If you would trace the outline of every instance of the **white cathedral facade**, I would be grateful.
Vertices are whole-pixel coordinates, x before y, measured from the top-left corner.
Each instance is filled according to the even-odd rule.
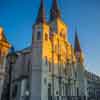
[[[15,52],[13,48],[12,48],[10,53],[5,58],[5,68],[9,70],[4,70],[8,77],[1,78],[1,79],[3,83],[1,84],[0,82],[0,88],[2,88],[2,91],[0,91],[0,96],[1,100],[6,100],[5,97],[5,92],[7,89],[10,90],[9,95],[8,93],[9,100],[73,100],[69,98],[74,96],[74,100],[78,100],[77,98],[75,99],[75,97],[80,97],[80,100],[87,100],[88,95],[87,86],[87,78],[85,74],[85,70],[83,53],[80,44],[76,30],[75,35],[75,45],[74,47],[71,45],[66,37],[68,37],[67,35],[68,28],[61,18],[61,14],[59,9],[58,7],[57,0],[53,0],[52,7],[50,13],[50,21],[48,22],[46,21],[45,14],[45,10],[43,0],[41,0],[40,6],[36,21],[33,26],[32,29],[32,42],[31,46],[19,51]],[[7,51],[11,47],[9,44]],[[6,88],[6,87],[8,83],[8,88]],[[4,38],[3,35],[2,38]],[[3,93],[3,98],[2,96]]]

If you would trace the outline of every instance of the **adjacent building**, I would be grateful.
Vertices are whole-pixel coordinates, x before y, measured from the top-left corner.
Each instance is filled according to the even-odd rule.
[[[0,27],[0,100],[1,100],[2,93],[3,91],[4,85],[8,79],[9,75],[8,73],[8,69],[6,65],[6,59],[7,61],[6,57],[8,53],[11,46],[7,40],[4,34],[4,32],[3,28]]]
[[[86,71],[85,73],[87,74],[85,74],[87,79],[87,89],[88,97],[91,98],[98,98],[98,100],[100,99],[100,77],[90,72]]]

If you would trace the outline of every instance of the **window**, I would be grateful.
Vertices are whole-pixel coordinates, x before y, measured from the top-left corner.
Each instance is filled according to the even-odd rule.
[[[48,38],[48,34],[45,34],[45,39],[47,42]]]
[[[30,69],[31,65],[30,67],[31,63],[29,60],[27,68],[27,72],[30,72]]]
[[[47,65],[48,64],[48,60],[46,55],[45,60],[45,64]]]
[[[64,33],[63,37],[65,40],[66,37]]]
[[[51,62],[49,62],[49,72],[51,72]]]
[[[79,96],[79,88],[77,88],[77,96]]]
[[[37,32],[37,40],[40,40],[41,38],[41,32]]]
[[[55,52],[58,50],[57,45],[55,45]]]
[[[44,78],[44,82],[46,85],[47,81],[47,80],[48,79]]]
[[[60,32],[60,36],[62,37],[62,32]]]
[[[59,100],[59,95],[58,91],[56,91],[57,99],[55,100]]]
[[[29,90],[30,86],[29,79],[27,79],[26,84],[26,90]]]
[[[75,72],[75,77],[77,80],[77,72]]]
[[[51,88],[51,84],[48,84],[48,100],[52,100]]]
[[[12,93],[12,97],[15,98],[16,98],[17,94],[18,86],[16,84],[13,88]]]

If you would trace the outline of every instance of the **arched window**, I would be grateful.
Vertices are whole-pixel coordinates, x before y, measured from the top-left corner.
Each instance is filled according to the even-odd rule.
[[[79,96],[79,88],[77,88],[77,96]]]
[[[12,97],[15,98],[16,98],[17,94],[18,87],[19,86],[15,85],[12,90]]]
[[[62,37],[62,32],[60,32],[60,36]]]
[[[75,77],[77,80],[77,72],[75,72]]]
[[[48,87],[48,100],[52,100],[52,93],[51,95],[52,91],[51,88],[51,84],[49,82]]]
[[[66,37],[64,33],[63,37],[65,40]]]
[[[45,39],[47,42],[48,38],[48,34],[45,34]]]
[[[46,66],[48,64],[48,60],[46,55],[45,57],[45,62]]]
[[[56,44],[55,47],[55,53],[58,49],[58,48]]]
[[[51,66],[52,66],[50,61],[49,64],[49,72],[51,72]]]
[[[41,38],[41,32],[37,32],[37,40],[40,40]]]

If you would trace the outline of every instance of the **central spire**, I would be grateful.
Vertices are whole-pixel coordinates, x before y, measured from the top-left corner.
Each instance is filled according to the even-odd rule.
[[[43,0],[41,0],[40,7],[38,13],[38,15],[36,21],[37,24],[42,23],[46,23],[45,11],[44,4]]]
[[[79,38],[78,40],[77,29],[75,32],[75,48],[74,46],[75,52],[81,52],[82,51],[80,45]]]
[[[50,14],[50,20],[53,20],[57,18],[61,18],[61,14],[58,6],[57,0],[53,0],[52,6]]]

